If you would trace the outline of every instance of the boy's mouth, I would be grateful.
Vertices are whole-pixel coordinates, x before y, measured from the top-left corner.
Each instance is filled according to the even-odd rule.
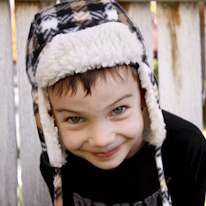
[[[92,153],[94,156],[100,159],[107,159],[111,157],[118,152],[121,146],[122,145],[118,146],[111,150],[107,152],[98,152]]]

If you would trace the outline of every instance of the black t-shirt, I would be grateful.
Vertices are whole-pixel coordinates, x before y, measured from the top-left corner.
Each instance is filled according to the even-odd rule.
[[[162,155],[165,173],[166,178],[170,177],[172,178],[169,184],[169,190],[171,193],[172,201],[174,206],[178,205],[193,206],[203,206],[204,202],[206,186],[206,143],[205,139],[200,131],[194,125],[171,114],[164,112],[164,116],[166,124],[167,133],[167,137],[162,147]]]
[[[116,168],[111,170],[103,170],[95,167],[87,161],[81,158],[75,156],[68,152],[68,163],[62,167],[62,178],[63,200],[64,206],[91,206],[114,206],[161,206],[161,196],[154,156],[155,148],[146,142],[139,152],[131,158],[126,160]],[[173,206],[203,206],[204,202],[206,183],[206,142],[200,131],[194,125],[171,114],[164,111],[163,113],[165,120],[167,132],[167,136],[162,147],[162,154],[164,170],[167,183],[172,200]],[[41,162],[41,170],[49,189],[53,200],[53,170],[44,164],[43,159]]]
[[[141,200],[148,198],[153,194],[156,195],[159,189],[159,183],[154,158],[154,147],[145,144],[141,150],[137,154],[131,158],[124,161],[121,165],[114,169],[110,170],[104,170],[97,168],[84,159],[77,157],[73,155],[69,154],[68,159],[68,163],[62,169],[62,177],[64,196],[64,201],[65,205],[72,205],[72,201],[74,200],[78,206],[83,202],[87,205],[84,200],[91,202],[89,205],[113,205],[115,204],[120,205],[125,204],[129,205],[140,204]]]

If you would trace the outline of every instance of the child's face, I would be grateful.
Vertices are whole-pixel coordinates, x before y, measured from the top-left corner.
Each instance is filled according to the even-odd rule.
[[[86,96],[81,83],[80,82],[77,88],[77,93],[73,95],[70,91],[65,95],[60,96],[48,89],[49,99],[52,106],[52,110],[59,133],[62,142],[67,149],[74,154],[85,159],[97,167],[103,169],[111,169],[120,165],[125,158],[130,158],[142,147],[143,143],[142,135],[143,131],[143,119],[141,107],[141,99],[140,90],[137,82],[134,78],[131,71],[124,69],[118,71],[123,78],[118,77],[114,78],[111,74],[106,74],[107,76],[106,80],[98,78],[95,85],[91,87],[92,94]]]

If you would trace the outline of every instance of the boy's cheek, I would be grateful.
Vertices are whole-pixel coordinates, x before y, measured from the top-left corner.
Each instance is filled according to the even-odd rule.
[[[123,127],[124,131],[123,130],[122,135],[126,137],[131,139],[135,139],[141,137],[143,133],[144,125],[143,127],[143,122],[139,122],[139,124],[136,124],[132,123],[131,125],[127,125],[124,129]]]
[[[84,142],[85,142],[84,138],[82,134],[77,132],[65,131],[67,132],[59,132],[60,138],[61,141],[66,148],[71,151],[71,150],[75,150],[79,149]]]
[[[118,135],[122,136],[128,139],[133,139],[138,138],[142,135],[144,127],[143,116],[141,115],[133,115],[133,117],[128,120],[126,120],[117,125],[114,132]]]

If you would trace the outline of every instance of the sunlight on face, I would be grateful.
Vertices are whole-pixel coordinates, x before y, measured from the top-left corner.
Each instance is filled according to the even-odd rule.
[[[82,84],[79,82],[77,89],[77,93],[73,96],[70,91],[65,95],[60,96],[48,89],[49,98],[52,108],[52,112],[59,131],[61,141],[68,150],[74,154],[85,159],[97,167],[103,169],[111,169],[117,167],[123,162],[125,158],[131,158],[141,148],[144,142],[142,138],[143,126],[143,119],[141,107],[141,99],[140,90],[138,85],[138,81],[134,79],[132,72],[125,67],[118,70],[121,77],[114,78],[109,72],[105,80],[99,77],[96,81],[96,84],[91,88],[92,94],[86,96]]]

